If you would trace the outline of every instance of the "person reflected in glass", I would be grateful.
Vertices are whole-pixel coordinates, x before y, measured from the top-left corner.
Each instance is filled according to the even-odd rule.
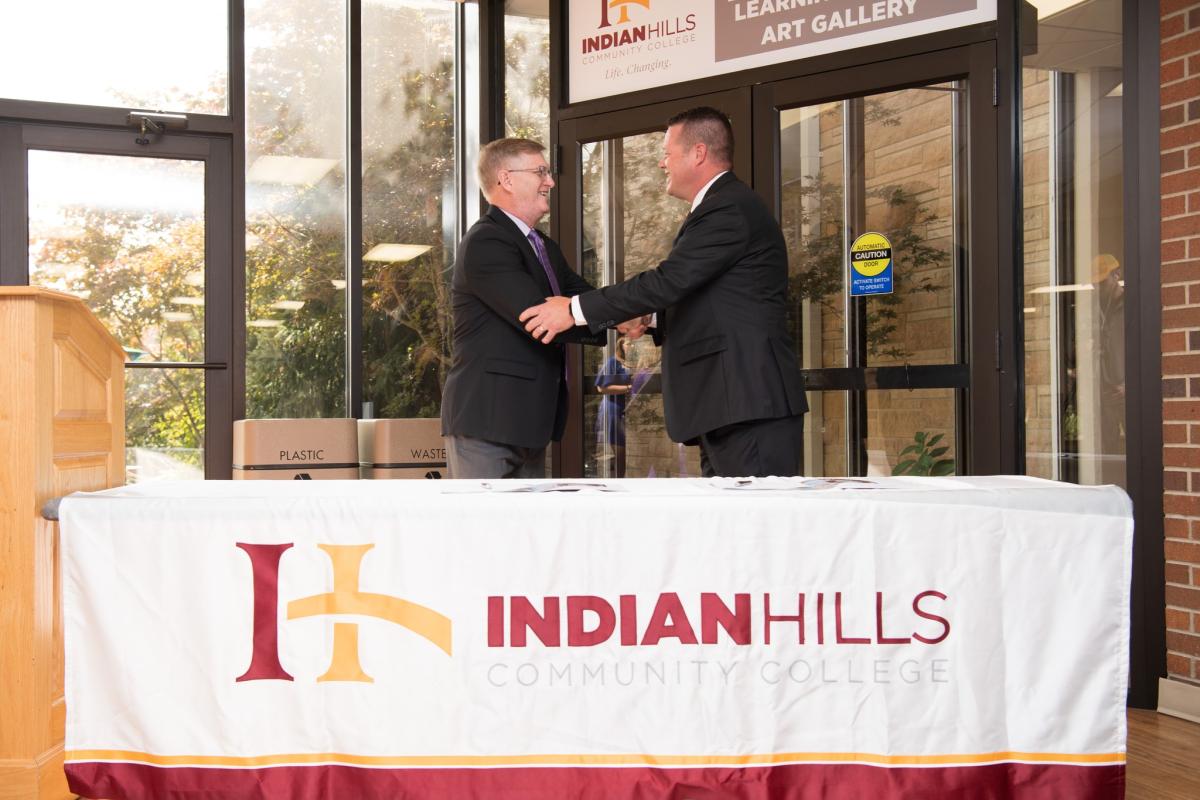
[[[1125,387],[1124,296],[1125,292],[1123,271],[1117,259],[1111,253],[1097,255],[1093,261],[1093,282],[1097,307],[1096,337],[1101,406],[1101,453],[1121,455],[1125,453],[1124,435]]]
[[[606,360],[595,380],[595,385],[601,396],[595,426],[598,452],[604,452],[606,446],[611,448],[614,474],[618,479],[626,476],[626,433],[625,416],[628,398],[633,387],[633,379],[628,368],[628,341],[623,337],[617,339],[613,352]]]

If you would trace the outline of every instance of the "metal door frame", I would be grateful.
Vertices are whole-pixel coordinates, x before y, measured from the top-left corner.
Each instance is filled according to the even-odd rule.
[[[29,279],[28,151],[39,150],[131,157],[200,161],[204,162],[205,284],[205,349],[203,362],[126,364],[126,369],[143,368],[205,369],[204,473],[207,479],[231,478],[232,453],[232,423],[241,398],[235,398],[234,331],[244,329],[244,308],[234,302],[233,193],[233,157],[231,137],[218,134],[167,133],[152,138],[148,144],[135,144],[136,131],[25,122],[0,122],[0,285],[28,285]]]
[[[996,51],[993,43],[979,43],[754,86],[754,186],[778,215],[781,204],[779,110],[871,95],[952,80],[965,80],[967,87],[966,118],[966,230],[968,261],[960,275],[958,364],[905,367],[858,367],[804,371],[808,390],[841,390],[854,394],[880,389],[955,388],[960,397],[956,449],[962,474],[991,474],[1005,472],[1004,426],[1000,424],[1004,385],[1016,375],[1015,365],[1003,363],[1001,342],[1016,340],[1004,310],[1016,301],[1002,290],[998,254],[1000,221],[997,199],[997,140]],[[854,458],[849,459],[847,471],[861,471]]]

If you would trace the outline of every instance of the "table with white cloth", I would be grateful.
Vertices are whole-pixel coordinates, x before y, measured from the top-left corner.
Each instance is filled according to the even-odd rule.
[[[555,481],[266,481],[145,484],[68,497],[60,506],[66,672],[66,771],[73,792],[109,800],[387,798],[1122,798],[1124,789],[1132,524],[1130,500],[1119,488],[1073,486],[1025,477]]]

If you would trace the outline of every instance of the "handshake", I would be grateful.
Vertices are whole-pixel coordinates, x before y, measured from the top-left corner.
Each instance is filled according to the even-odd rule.
[[[556,335],[572,328],[576,323],[570,308],[570,298],[561,296],[547,297],[544,303],[527,308],[521,313],[519,320],[525,324],[525,328],[534,338],[543,343],[550,343]],[[650,326],[652,315],[645,315],[622,322],[616,326],[618,331],[632,340],[640,338]]]

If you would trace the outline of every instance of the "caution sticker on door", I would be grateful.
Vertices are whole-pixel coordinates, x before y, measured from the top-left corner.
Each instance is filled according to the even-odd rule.
[[[893,293],[893,256],[891,243],[882,233],[868,232],[857,237],[850,248],[850,296],[858,296]]]

